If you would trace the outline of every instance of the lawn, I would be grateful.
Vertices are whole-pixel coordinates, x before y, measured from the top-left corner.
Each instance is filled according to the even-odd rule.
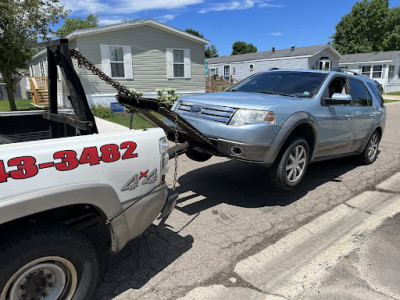
[[[15,101],[18,111],[41,110],[39,109],[42,109],[32,105],[32,100],[20,99],[15,100]],[[8,112],[10,111],[9,102],[8,100],[0,100],[0,112]]]
[[[113,114],[111,117],[103,118],[105,120],[119,124],[128,127],[130,126],[130,123],[131,115],[127,113],[123,113],[121,114]],[[155,127],[152,125],[140,118],[136,115],[134,115],[132,124],[133,129],[139,129],[150,128]],[[153,112],[151,113],[161,120],[163,120],[163,116],[157,113]]]
[[[384,99],[384,103],[398,102],[400,102],[399,100],[388,100]]]
[[[394,92],[386,93],[386,95],[399,95],[400,97],[400,91],[396,91],[398,92]]]

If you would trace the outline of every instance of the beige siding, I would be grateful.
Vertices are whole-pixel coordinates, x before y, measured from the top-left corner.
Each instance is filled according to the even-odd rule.
[[[144,26],[94,34],[87,36],[79,37],[78,41],[79,51],[100,69],[102,68],[101,61],[100,44],[111,45],[131,46],[132,51],[133,79],[118,79],[120,83],[130,88],[134,88],[147,92],[153,92],[157,88],[176,88],[178,92],[193,91],[204,91],[205,87],[204,56],[204,46],[173,34],[153,27],[145,24]],[[191,79],[167,79],[166,60],[166,48],[175,48],[190,49],[191,53]],[[117,91],[86,70],[82,70],[82,75],[81,79],[87,94],[109,94],[114,93]]]

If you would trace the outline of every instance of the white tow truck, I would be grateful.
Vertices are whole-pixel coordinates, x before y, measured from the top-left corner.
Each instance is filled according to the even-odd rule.
[[[111,252],[115,253],[121,250],[127,242],[139,235],[157,218],[166,218],[176,205],[177,194],[169,194],[165,181],[165,176],[168,170],[168,143],[163,130],[159,128],[116,133],[98,134],[94,117],[91,113],[80,82],[72,66],[67,42],[60,40],[44,44],[48,49],[49,87],[50,104],[49,111],[18,112],[0,114],[0,300],[31,299],[89,299],[95,287],[98,270],[97,256],[94,246],[84,234],[84,230],[98,224],[105,224],[108,231]],[[56,65],[60,66],[70,91],[70,99],[74,109],[74,113],[58,111],[57,104],[55,79]]]

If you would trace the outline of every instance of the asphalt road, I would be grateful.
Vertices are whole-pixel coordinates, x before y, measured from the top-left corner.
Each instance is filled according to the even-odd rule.
[[[373,190],[375,185],[397,172],[400,168],[400,132],[398,124],[400,119],[400,103],[391,103],[387,105],[388,115],[385,133],[380,145],[380,152],[376,162],[368,166],[361,166],[352,158],[339,159],[331,161],[311,164],[301,185],[293,191],[281,192],[268,183],[266,170],[254,165],[215,157],[204,163],[193,162],[183,155],[179,159],[179,177],[176,191],[180,194],[177,207],[163,227],[151,226],[142,236],[131,242],[117,255],[111,256],[101,253],[100,277],[94,299],[177,299],[196,287],[219,284],[226,286],[249,286],[246,282],[237,277],[233,270],[237,262],[263,249],[277,240],[366,190]],[[172,167],[167,181],[172,184]]]

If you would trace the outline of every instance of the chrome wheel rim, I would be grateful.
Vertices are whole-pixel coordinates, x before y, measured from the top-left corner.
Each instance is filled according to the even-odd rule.
[[[3,300],[39,300],[62,299],[71,299],[75,292],[78,278],[76,270],[72,263],[66,259],[61,257],[56,257],[50,256],[37,259],[25,265],[16,272],[9,280],[2,291],[0,299]]]
[[[287,160],[286,165],[286,175],[287,179],[290,183],[294,183],[295,182],[301,177],[304,172],[306,166],[307,158],[307,154],[306,150],[302,145],[298,145],[292,150]]]
[[[373,134],[370,139],[368,146],[368,156],[369,160],[373,160],[377,153],[379,141],[378,135],[377,134]]]

